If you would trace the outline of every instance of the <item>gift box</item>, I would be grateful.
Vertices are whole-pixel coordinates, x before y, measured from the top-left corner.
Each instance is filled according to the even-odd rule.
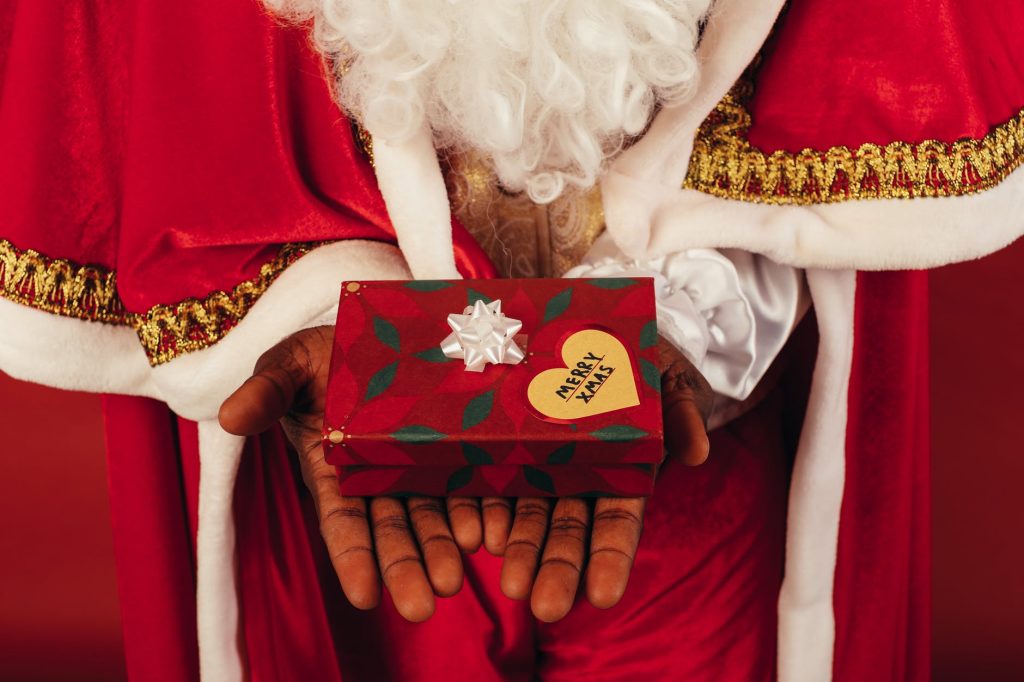
[[[402,495],[459,496],[642,496],[651,494],[655,470],[664,453],[655,305],[652,279],[508,279],[441,281],[353,281],[343,283],[330,370],[323,436],[327,461],[337,467],[341,493],[353,496]]]

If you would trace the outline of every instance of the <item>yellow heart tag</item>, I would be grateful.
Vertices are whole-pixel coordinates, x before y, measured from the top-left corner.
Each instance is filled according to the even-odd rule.
[[[532,379],[527,390],[528,401],[538,413],[555,420],[572,422],[576,420],[640,405],[635,375],[628,352],[622,343],[610,333],[596,329],[585,329],[572,334],[562,343],[561,354],[565,367],[544,370]]]

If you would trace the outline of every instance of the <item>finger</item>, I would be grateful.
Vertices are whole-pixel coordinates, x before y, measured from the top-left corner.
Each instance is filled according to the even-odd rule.
[[[333,566],[346,597],[354,607],[361,609],[372,609],[378,605],[380,596],[380,574],[374,554],[365,501],[361,498],[346,498],[339,493],[334,467],[325,466],[314,472],[303,472],[307,485],[311,491],[319,519],[320,531],[323,537]]]
[[[511,530],[504,551],[504,559],[501,575],[501,587],[504,594],[510,598],[520,600],[526,599],[530,593],[547,532],[549,515],[552,504],[551,500],[540,498],[522,498],[517,501]]]
[[[625,591],[642,532],[642,521],[646,498],[601,498],[595,504],[592,536],[585,581],[587,597],[593,606],[603,609],[612,607],[619,602]]]
[[[370,518],[380,572],[384,582],[400,615],[412,622],[422,622],[430,617],[434,610],[434,596],[412,533],[405,507],[399,499],[379,497],[370,499]]]
[[[445,504],[440,498],[410,497],[407,502],[408,514],[425,563],[428,577],[434,591],[438,596],[447,597],[453,596],[461,589],[463,581],[463,567],[459,549],[454,540],[445,511]]]
[[[481,514],[481,502],[478,498],[451,497],[446,500],[449,523],[456,542],[462,551],[470,554],[476,552],[481,546],[483,539],[483,534]]]
[[[513,516],[513,509],[512,502],[505,498],[483,498],[481,505],[484,534],[484,545],[488,552],[496,556],[500,556],[504,554],[506,546],[512,526]]]
[[[709,456],[710,447],[703,416],[695,401],[685,396],[666,396],[663,408],[664,416],[666,447],[671,455],[678,457],[687,465],[694,466],[702,464]]]
[[[590,509],[587,502],[578,498],[563,498],[558,501],[553,512],[540,566],[531,595],[531,606],[533,614],[541,621],[554,622],[564,617],[572,607],[578,589],[586,555],[587,534],[590,528]]]
[[[295,396],[310,380],[308,363],[301,362],[295,357],[296,347],[290,338],[263,354],[257,363],[253,375],[229,396],[221,406],[218,414],[220,424],[227,432],[237,435],[253,435],[265,431],[286,414],[295,400]]]
[[[663,338],[659,338],[658,349],[662,373],[663,413],[666,448],[670,454],[678,457],[687,465],[698,465],[703,463],[709,455],[709,445],[706,426],[714,405],[714,394],[708,382],[687,357],[673,345]]]

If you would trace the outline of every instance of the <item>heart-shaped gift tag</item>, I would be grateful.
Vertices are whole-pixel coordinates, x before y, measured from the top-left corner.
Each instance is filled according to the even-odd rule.
[[[566,366],[542,371],[533,378],[527,389],[528,401],[537,412],[550,419],[569,422],[639,405],[639,398],[635,376],[629,354],[623,344],[614,335],[599,329],[584,329],[568,336],[561,346],[561,357]]]

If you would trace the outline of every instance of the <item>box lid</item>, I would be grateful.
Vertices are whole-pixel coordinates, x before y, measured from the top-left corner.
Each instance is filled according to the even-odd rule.
[[[486,464],[653,464],[661,461],[663,450],[656,319],[652,279],[605,279],[559,279],[424,281],[364,281],[343,283],[330,373],[324,435],[329,461],[336,465],[423,466]],[[480,372],[467,371],[463,360],[446,357],[440,345],[452,331],[447,319],[479,301],[489,303],[500,300],[502,313],[523,323],[516,340],[526,354],[519,364],[488,365]]]

